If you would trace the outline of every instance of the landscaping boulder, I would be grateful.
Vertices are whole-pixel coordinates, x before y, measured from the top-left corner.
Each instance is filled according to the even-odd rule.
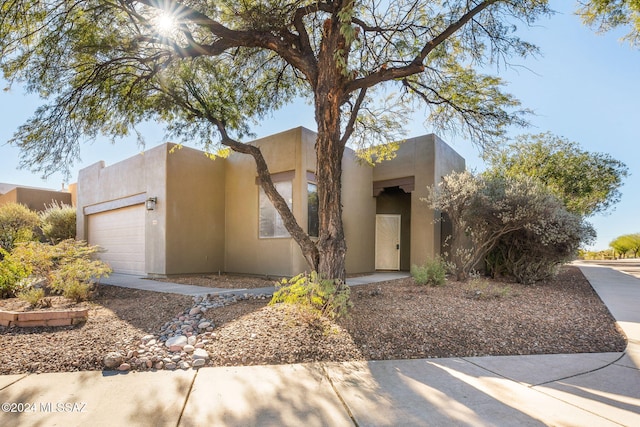
[[[167,340],[165,344],[169,349],[171,352],[183,350],[182,349],[187,343],[187,337],[182,335],[178,335],[167,339]]]
[[[192,355],[193,360],[200,359],[209,359],[210,356],[206,350],[202,348],[198,348],[196,349],[195,349]]]
[[[113,369],[114,369],[120,366],[123,362],[123,357],[121,353],[117,352],[111,352],[106,355],[103,359],[103,364],[106,368]]]

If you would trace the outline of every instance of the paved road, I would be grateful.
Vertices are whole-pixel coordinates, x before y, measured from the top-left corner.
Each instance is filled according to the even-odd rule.
[[[622,259],[620,260],[591,260],[579,261],[578,264],[589,265],[599,265],[611,268],[633,276],[640,279],[640,259]]]

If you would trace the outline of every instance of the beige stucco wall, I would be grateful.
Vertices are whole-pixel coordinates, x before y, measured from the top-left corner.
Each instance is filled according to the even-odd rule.
[[[255,181],[256,174],[254,160],[247,155],[233,154],[227,159],[226,204],[226,271],[277,276],[291,276],[310,269],[296,242],[291,238],[259,238],[259,210],[258,201],[259,189]],[[346,264],[348,274],[374,271],[375,200],[372,196],[372,168],[356,162],[354,153],[347,149],[343,162],[343,218],[348,250]],[[294,171],[293,186],[293,214],[306,232],[307,224],[307,172],[315,173],[315,133],[307,129],[300,127],[258,140],[253,143],[260,147],[267,162],[271,174]]]
[[[39,212],[46,210],[46,208],[56,202],[68,205],[72,205],[72,197],[70,193],[58,191],[23,187],[18,187],[10,190],[4,194],[0,195],[0,205],[11,202],[23,204],[32,210]]]
[[[145,228],[145,263],[148,274],[166,275],[166,193],[167,171],[166,164],[169,147],[167,143],[130,158],[107,167],[102,161],[83,169],[79,172],[77,185],[77,238],[87,240],[87,209],[95,209],[108,210],[110,206],[119,207],[118,202],[132,196],[157,197],[158,202],[154,211],[146,211]]]
[[[225,191],[226,197],[226,239],[225,264],[227,272],[257,274],[275,276],[290,276],[306,265],[298,247],[292,238],[259,238],[259,188],[256,182],[256,172],[255,161],[251,156],[233,152],[227,159]],[[302,190],[304,185],[304,207],[306,211],[306,170],[303,174],[302,147],[302,128],[297,128],[261,139],[251,143],[260,147],[271,174],[294,171],[292,211],[298,222],[302,224],[303,215]]]
[[[163,144],[138,155],[107,167],[101,161],[80,171],[77,186],[78,238],[87,239],[87,211],[104,210],[121,207],[120,202],[129,198],[142,195],[138,200],[143,200],[149,197],[157,197],[157,202],[154,210],[147,210],[145,214],[145,258],[146,272],[150,275],[166,275],[186,273],[202,273],[224,271],[224,195],[225,167],[223,159],[213,160],[207,158],[203,152],[185,147],[171,151],[175,144]]]
[[[459,172],[463,172],[466,167],[466,163],[463,157],[460,155],[441,139],[434,135],[434,144],[436,159],[437,159],[434,170],[434,182],[437,183],[441,182],[443,177],[454,171]],[[434,238],[435,243],[442,245],[443,241],[445,237],[441,233],[442,226],[438,226]],[[438,218],[440,218],[440,212],[434,212],[434,215]],[[446,252],[446,248],[442,248],[440,249]]]
[[[225,162],[223,158],[211,159],[199,150],[184,147],[168,153],[167,157],[166,208],[166,274],[203,273],[224,271],[225,220]]]
[[[71,203],[73,207],[77,206],[77,183],[71,183],[73,184],[69,184],[68,190],[71,195]]]
[[[347,247],[346,268],[348,274],[372,272],[375,270],[375,225],[376,203],[372,190],[373,168],[363,163],[358,162],[353,151],[347,148],[344,155],[343,162],[342,195],[344,229]]]
[[[6,204],[9,203],[18,203],[17,200],[17,192],[15,188],[11,190],[8,190],[5,194],[0,194],[0,205]]]

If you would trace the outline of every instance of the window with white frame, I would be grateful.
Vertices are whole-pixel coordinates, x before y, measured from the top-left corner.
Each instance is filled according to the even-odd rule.
[[[275,208],[262,188],[260,186],[259,195],[259,238],[280,238],[291,237],[286,229],[283,221],[280,215]],[[275,182],[274,185],[279,194],[284,198],[291,210],[292,208],[292,181],[283,181],[279,182]]]

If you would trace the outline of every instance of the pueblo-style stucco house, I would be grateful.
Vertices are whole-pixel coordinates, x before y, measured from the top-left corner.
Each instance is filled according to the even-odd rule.
[[[224,272],[278,276],[291,276],[308,269],[300,250],[284,228],[279,216],[257,183],[254,160],[250,156],[234,153],[228,157],[211,160],[200,151],[188,148],[173,149],[174,144],[163,144],[136,156],[107,167],[101,161],[80,171],[77,185],[78,237],[105,249],[101,256],[116,272],[155,276],[194,273]],[[346,149],[343,165],[343,217],[348,250],[346,264],[348,273],[361,273],[379,270],[408,270],[412,264],[419,264],[439,253],[441,244],[441,223],[434,221],[437,214],[420,199],[426,195],[427,188],[452,170],[464,171],[464,159],[435,135],[428,135],[407,140],[401,144],[396,157],[374,167],[358,162],[352,150]],[[314,146],[316,134],[304,128],[296,128],[252,142],[262,149],[277,189],[289,203],[297,220],[312,236],[317,234],[317,219]]]
[[[59,191],[48,189],[24,186],[16,184],[4,183],[0,183],[0,205],[11,203],[18,203],[24,205],[30,209],[37,212],[41,212],[45,210],[53,204],[62,204],[71,206],[74,205],[75,194],[75,185],[71,185],[68,190],[66,189]]]

